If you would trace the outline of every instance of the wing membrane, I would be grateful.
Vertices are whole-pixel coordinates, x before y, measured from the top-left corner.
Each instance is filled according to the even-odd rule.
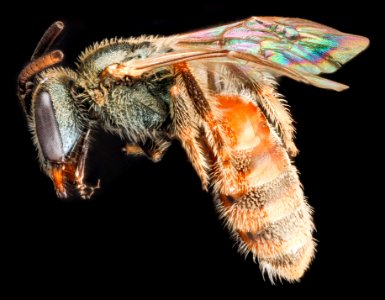
[[[190,33],[179,36],[179,41],[177,45],[183,48],[194,48],[205,49],[213,51],[224,50],[239,52],[261,57],[276,64],[305,73],[316,75],[323,73],[332,73],[367,47],[369,43],[367,38],[360,36],[343,33],[334,29],[308,20],[276,17],[253,17],[244,21]]]
[[[349,87],[348,86],[317,76],[322,73],[332,73],[367,47],[370,42],[367,38],[360,36],[343,33],[332,28],[307,20],[292,18],[270,17],[252,17],[247,20],[195,32],[175,36],[176,41],[173,47],[174,51],[154,56],[146,59],[131,61],[118,67],[112,66],[113,77],[138,76],[154,69],[193,60],[207,60],[211,62],[240,64],[251,63],[256,69],[268,71],[278,76],[286,76],[298,81],[313,85],[322,88],[341,91]]]

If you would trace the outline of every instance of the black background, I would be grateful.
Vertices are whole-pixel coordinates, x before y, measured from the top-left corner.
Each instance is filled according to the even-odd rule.
[[[161,163],[154,164],[144,159],[127,159],[120,151],[121,142],[116,138],[101,134],[93,145],[89,160],[91,180],[101,176],[103,188],[93,200],[65,202],[57,199],[51,182],[40,170],[25,122],[15,94],[17,74],[28,60],[44,30],[56,19],[66,23],[66,31],[55,47],[62,49],[66,55],[65,66],[72,66],[78,54],[89,44],[107,37],[149,34],[169,35],[243,19],[252,15],[272,15],[307,18],[352,33],[364,35],[372,39],[370,48],[329,78],[350,85],[350,89],[342,93],[318,89],[285,79],[280,80],[280,91],[288,100],[297,124],[297,145],[301,152],[295,160],[310,203],[315,208],[316,238],[319,242],[317,257],[300,284],[278,284],[276,288],[312,288],[330,286],[346,279],[358,282],[371,275],[364,271],[376,262],[369,235],[377,221],[362,221],[373,213],[377,197],[372,194],[378,180],[371,170],[381,168],[381,147],[376,145],[382,136],[372,134],[374,129],[379,129],[381,96],[375,95],[380,86],[376,82],[376,72],[384,68],[379,52],[381,28],[375,14],[377,9],[368,2],[357,5],[306,3],[242,3],[222,4],[218,1],[198,2],[181,1],[178,5],[159,3],[109,3],[84,5],[65,3],[22,5],[2,27],[6,53],[3,70],[5,95],[2,100],[3,123],[3,182],[4,246],[9,252],[4,261],[10,266],[7,278],[25,287],[36,280],[35,289],[55,282],[62,285],[58,292],[77,285],[91,289],[104,287],[108,282],[114,282],[114,289],[123,289],[127,294],[140,292],[143,296],[154,291],[160,295],[176,294],[185,299],[185,294],[177,294],[175,287],[199,293],[214,291],[246,293],[257,296],[254,292],[272,288],[269,282],[264,282],[256,264],[238,254],[227,232],[218,220],[210,195],[201,191],[200,183],[179,144],[175,142]]]

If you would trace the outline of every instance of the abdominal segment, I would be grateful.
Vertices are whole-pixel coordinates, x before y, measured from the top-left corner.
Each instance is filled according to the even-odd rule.
[[[214,165],[215,173],[212,177],[218,210],[238,242],[242,252],[247,253],[251,252],[254,258],[257,259],[263,272],[266,272],[272,281],[277,277],[290,281],[300,280],[313,258],[315,245],[312,236],[314,228],[311,215],[313,211],[305,199],[295,166],[291,162],[286,151],[274,129],[270,126],[263,113],[254,102],[237,95],[218,95],[217,100],[217,108],[220,112],[222,125],[227,134],[232,151],[231,163],[235,172],[236,182],[235,186],[227,192],[220,188],[220,181],[216,182],[216,178],[220,178],[220,168]]]

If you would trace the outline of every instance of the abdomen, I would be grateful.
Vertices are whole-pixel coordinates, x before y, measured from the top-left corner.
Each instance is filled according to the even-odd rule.
[[[275,131],[270,126],[263,113],[253,101],[246,100],[239,96],[222,95],[216,97],[218,101],[218,107],[222,115],[222,122],[231,144],[231,163],[236,175],[236,185],[225,193],[219,188],[215,189],[217,206],[221,216],[239,244],[240,251],[244,253],[252,253],[253,257],[258,260],[262,271],[267,273],[272,281],[277,277],[292,281],[300,279],[309,265],[314,255],[315,243],[312,237],[313,230],[312,211],[304,196],[295,166],[291,162],[287,153]],[[212,176],[214,185],[221,185],[216,180],[217,176]]]

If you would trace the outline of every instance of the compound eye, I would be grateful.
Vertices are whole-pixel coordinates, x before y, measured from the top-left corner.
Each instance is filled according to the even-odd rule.
[[[38,141],[43,154],[46,159],[53,161],[62,161],[65,155],[58,125],[55,115],[52,101],[49,93],[45,91],[41,91],[36,97],[34,106],[34,110],[35,128]]]

